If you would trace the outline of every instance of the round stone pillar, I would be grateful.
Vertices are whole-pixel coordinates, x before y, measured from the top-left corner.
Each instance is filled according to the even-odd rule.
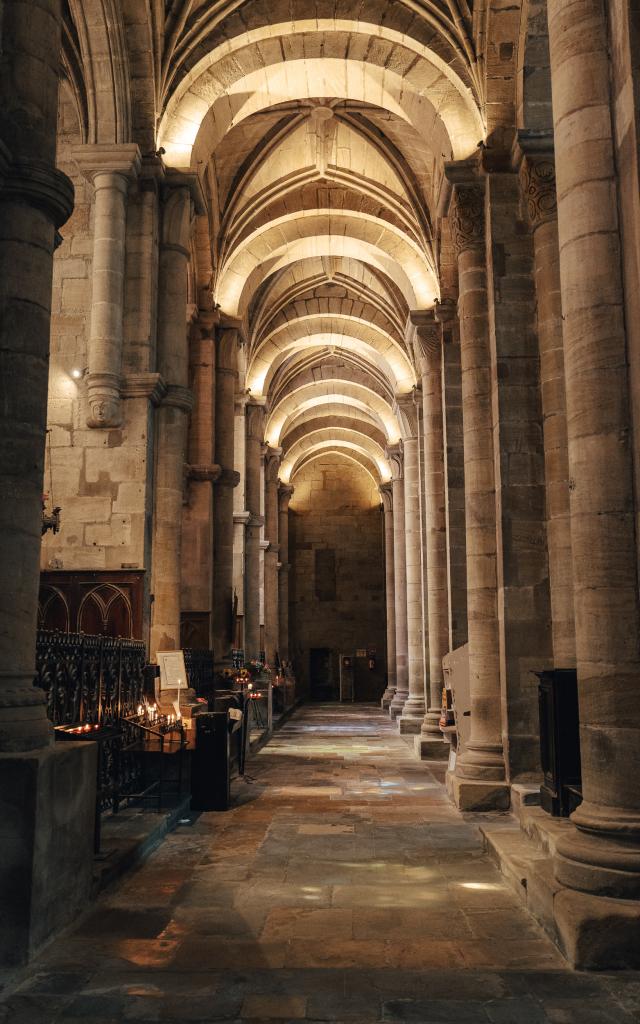
[[[279,636],[279,652],[281,661],[289,661],[290,657],[289,644],[289,573],[290,569],[289,558],[289,505],[294,489],[291,485],[280,483],[278,487],[278,528],[279,550],[278,600]]]
[[[237,357],[240,334],[238,325],[223,321],[216,330],[215,412],[215,463],[221,467],[219,477],[214,483],[213,515],[214,519],[214,537],[212,623],[214,654],[218,661],[228,657],[232,648],[233,566],[234,514],[233,503],[233,490],[239,482],[239,473],[234,470],[235,408],[235,394],[238,378]]]
[[[278,471],[282,452],[280,448],[267,447],[265,457],[265,540],[269,544],[264,553],[264,616],[265,650],[268,664],[274,667],[277,653],[280,657],[279,644],[279,587],[278,576],[279,554],[279,514]]]
[[[640,690],[640,626],[628,363],[611,108],[607,7],[601,0],[549,0],[548,11],[554,118],[570,487],[571,525],[582,770],[583,802],[571,817],[578,830],[563,835],[557,845],[555,869],[558,882],[584,893],[640,898]],[[628,939],[620,964],[638,961],[638,903],[632,904],[626,932],[622,925],[623,905],[580,897],[573,901],[572,933],[588,927],[588,915],[609,914],[607,934],[612,948]],[[635,927],[635,960],[630,952]]]
[[[74,148],[73,155],[78,167],[94,187],[94,228],[92,262],[92,293],[88,356],[87,395],[89,407],[87,426],[98,428],[118,427],[122,424],[121,387],[127,199],[129,184],[139,173],[141,162],[140,152],[136,144],[120,145],[87,145]]]
[[[453,240],[458,256],[465,484],[470,703],[470,736],[467,748],[457,760],[454,777],[449,780],[457,805],[466,810],[503,809],[509,806],[509,790],[506,783],[502,736],[497,577],[497,545],[494,464],[491,367],[484,221],[485,190],[474,161],[447,164],[447,175],[455,186],[450,216]]]
[[[150,653],[153,658],[159,650],[172,650],[180,647],[182,513],[185,478],[188,415],[194,403],[188,385],[189,357],[187,335],[188,267],[192,214],[191,194],[187,186],[170,190],[163,209],[158,298],[158,367],[166,386],[166,393],[156,413],[156,448],[152,556],[152,588],[153,596]]]
[[[534,250],[541,393],[543,416],[547,537],[554,665],[558,668],[574,667],[576,662],[575,630],[569,489],[569,475],[562,317],[555,168],[553,141],[550,132],[519,132],[518,141],[523,154],[520,175],[523,195],[534,240]]]
[[[412,320],[417,326],[423,401],[424,441],[424,493],[427,547],[426,558],[428,604],[429,663],[429,703],[416,744],[416,752],[424,759],[446,759],[449,750],[439,726],[444,680],[442,660],[449,648],[448,577],[445,484],[444,436],[442,389],[442,327],[435,319],[433,310],[425,313],[412,314]]]
[[[394,557],[394,533],[393,490],[391,482],[383,484],[379,488],[383,504],[384,520],[385,554],[386,631],[387,661],[387,684],[381,700],[381,706],[383,710],[388,710],[396,690],[396,635],[395,612]]]
[[[261,471],[265,413],[264,405],[250,400],[246,407],[246,505],[250,515],[246,526],[245,543],[245,603],[244,630],[245,654],[248,659],[257,658],[260,650],[260,551],[261,531],[264,521],[261,511]]]
[[[2,60],[0,64],[0,330],[0,565],[0,753],[31,750],[49,745],[53,734],[46,715],[43,692],[33,687],[41,539],[43,474],[47,409],[48,365],[53,253],[57,229],[69,218],[73,207],[73,187],[67,176],[55,169],[56,132],[61,20],[59,2],[46,0],[35,5],[6,0],[0,11],[2,34]]]
[[[408,662],[408,694],[399,717],[399,728],[401,733],[419,733],[426,712],[423,633],[421,542],[421,528],[419,482],[419,442],[416,436],[403,439],[404,463],[404,495],[406,563],[407,652]]]
[[[395,611],[396,651],[396,690],[389,706],[390,717],[395,720],[401,713],[408,696],[407,614],[406,563],[404,478],[404,460],[402,448],[399,444],[389,448],[387,452],[390,461],[392,474],[393,530]]]

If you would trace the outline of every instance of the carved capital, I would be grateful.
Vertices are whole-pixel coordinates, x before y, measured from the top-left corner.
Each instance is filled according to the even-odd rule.
[[[216,329],[216,373],[226,372],[237,375],[238,367],[238,351],[240,343],[240,333],[237,326],[228,326],[220,324]]]
[[[555,167],[555,162],[552,155],[524,155],[520,168],[520,181],[522,193],[530,226],[534,232],[543,224],[557,219],[557,201]]]
[[[161,246],[165,250],[173,250],[188,260],[190,253],[189,248],[193,222],[193,206],[190,190],[186,187],[177,187],[166,190],[162,214]]]
[[[391,513],[393,509],[393,491],[392,484],[390,481],[379,485],[379,490],[384,508],[385,513]]]
[[[225,487],[235,488],[240,483],[240,473],[232,469],[222,468],[222,466],[218,477],[213,481],[216,486],[220,487],[224,486]]]
[[[396,395],[394,405],[394,410],[398,418],[402,431],[403,437],[413,437],[417,436],[418,426],[418,410],[417,389],[414,388],[412,391],[406,394]]]
[[[387,446],[386,455],[390,463],[392,474],[392,481],[402,480],[404,476],[404,456],[401,444]]]
[[[280,482],[278,489],[278,496],[279,512],[287,512],[291,498],[294,493],[294,486],[287,484]]]
[[[187,413],[190,413],[194,404],[194,397],[192,391],[188,388],[178,385],[171,384],[166,386],[166,392],[161,402],[162,405],[178,408]]]
[[[201,482],[209,482],[214,483],[218,481],[222,473],[222,467],[217,464],[198,464],[187,466],[187,475],[188,479]]]
[[[480,184],[472,185],[455,185],[449,216],[452,241],[457,254],[476,249],[483,250],[485,243],[485,214],[484,210],[485,194],[484,186]]]
[[[156,372],[141,372],[127,374],[122,381],[121,394],[124,399],[133,398],[146,398],[155,406],[159,405],[166,392],[167,387],[161,374]]]
[[[261,442],[263,441],[264,435],[265,405],[251,398],[247,403],[246,408],[246,414],[247,434],[248,438]]]
[[[89,414],[87,418],[87,426],[94,429],[116,428],[122,425],[121,392],[121,381],[119,375],[108,372],[94,372],[87,375],[87,399],[89,407]]]
[[[278,473],[283,451],[281,447],[277,447],[265,445],[264,455],[265,463],[265,481],[268,483],[277,484],[278,478]]]

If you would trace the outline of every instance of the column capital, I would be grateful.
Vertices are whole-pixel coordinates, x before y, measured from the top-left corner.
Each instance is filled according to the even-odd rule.
[[[171,384],[166,386],[166,392],[160,403],[161,405],[174,407],[188,413],[193,409],[194,401],[193,392],[188,388],[178,385]]]
[[[216,372],[229,373],[237,376],[238,370],[238,351],[241,341],[239,326],[220,321],[215,329],[216,349]]]
[[[225,487],[234,488],[240,483],[240,472],[235,470],[222,468],[218,477],[213,481],[216,485]]]
[[[391,465],[392,477],[392,482],[402,480],[404,476],[404,455],[401,443],[386,447],[386,455]]]
[[[177,186],[165,191],[162,209],[161,249],[177,251],[188,260],[190,256],[190,244],[194,220],[194,208],[190,190],[185,186]]]
[[[122,378],[121,395],[124,399],[133,398],[146,398],[154,405],[159,405],[166,392],[167,386],[160,372],[149,372],[128,373]]]
[[[163,187],[166,192],[170,192],[176,189],[188,189],[195,212],[199,215],[205,214],[207,209],[205,197],[199,177],[196,172],[189,172],[173,170],[166,170],[163,181]]]
[[[247,437],[262,442],[264,437],[265,404],[254,398],[249,397],[246,406]]]
[[[517,135],[513,154],[514,164],[518,168],[522,194],[526,207],[529,223],[533,232],[543,224],[557,219],[557,204],[554,143],[552,131],[530,131],[520,130]]]
[[[278,486],[278,494],[279,512],[286,512],[288,509],[289,503],[294,493],[294,487],[290,484],[280,482]]]
[[[385,513],[391,513],[393,510],[393,489],[391,480],[379,485],[379,490],[384,508]]]
[[[411,392],[395,396],[394,404],[394,408],[402,429],[403,437],[411,438],[417,436],[418,428],[418,412],[419,406],[417,400],[417,388],[414,387]]]
[[[481,151],[477,151],[471,157],[465,160],[452,161],[445,163],[444,169],[445,177],[453,187],[449,210],[449,218],[453,245],[458,255],[470,249],[484,248],[485,240],[484,208],[485,188],[482,165],[483,159]]]
[[[72,151],[72,156],[80,171],[86,179],[93,183],[97,175],[104,174],[118,175],[130,182],[136,179],[141,169],[142,163],[140,149],[136,143],[128,144],[87,144],[75,146]]]
[[[214,483],[218,481],[222,474],[222,467],[217,464],[189,464],[186,469],[188,479],[203,482],[209,482]]]
[[[269,483],[277,484],[278,480],[278,474],[283,451],[282,448],[265,444],[264,447],[265,469],[265,481]]]

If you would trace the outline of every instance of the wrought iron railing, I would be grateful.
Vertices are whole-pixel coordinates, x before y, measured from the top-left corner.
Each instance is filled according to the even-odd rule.
[[[144,643],[134,640],[79,634],[53,632],[41,630],[37,635],[35,684],[43,688],[47,696],[48,715],[54,726],[91,724],[101,726],[113,725],[119,720],[134,713],[143,699],[146,652]]]
[[[211,696],[215,690],[214,659],[214,652],[208,649],[190,648],[184,648],[185,664],[189,686],[193,688],[198,696],[207,697]]]
[[[115,813],[128,796],[139,791],[141,780],[141,762],[129,749],[136,737],[135,730],[127,719],[134,714],[143,700],[146,651],[144,643],[127,639],[39,630],[37,635],[35,684],[46,692],[48,715],[56,729],[56,737],[61,740],[95,740],[98,744],[96,847],[99,848],[99,813],[109,809]]]

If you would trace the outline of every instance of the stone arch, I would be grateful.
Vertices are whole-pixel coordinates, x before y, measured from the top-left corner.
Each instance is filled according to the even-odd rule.
[[[173,166],[194,166],[216,148],[230,126],[260,109],[278,103],[330,95],[365,103],[377,97],[377,105],[394,112],[433,141],[433,152],[458,159],[469,155],[484,135],[484,125],[470,89],[436,52],[384,26],[322,19],[311,22],[281,24],[239,36],[205,56],[185,77],[167,101],[160,124],[158,139]],[[282,61],[279,39],[286,39],[288,52],[299,38],[303,43],[306,33],[328,40],[326,51],[346,54],[341,57],[304,58]],[[383,37],[398,49],[397,60],[386,64],[390,56],[371,54],[366,64],[346,58],[351,35],[359,41]]]

